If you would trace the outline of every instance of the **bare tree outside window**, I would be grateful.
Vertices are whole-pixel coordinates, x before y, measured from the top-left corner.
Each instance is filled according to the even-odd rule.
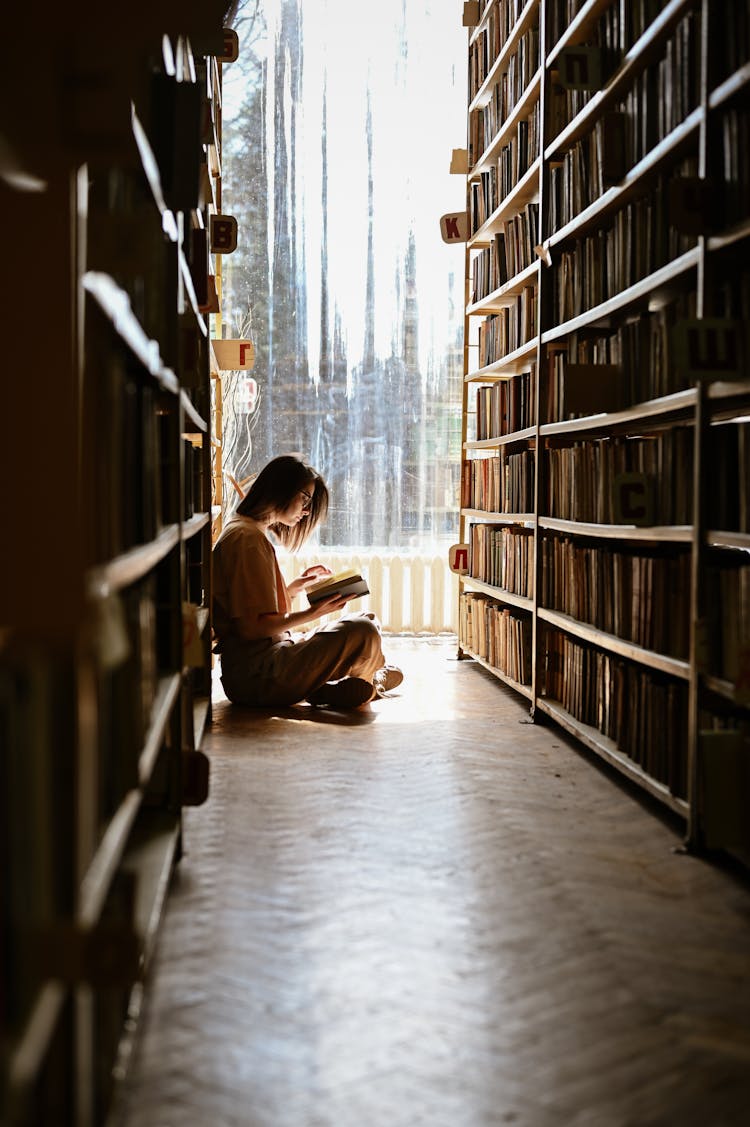
[[[465,145],[465,30],[450,5],[388,0],[363,5],[344,0],[248,0],[238,5],[234,23],[240,39],[240,59],[224,69],[224,209],[239,220],[240,246],[224,259],[223,320],[225,336],[250,336],[255,344],[257,399],[247,395],[246,376],[224,377],[224,467],[238,481],[245,480],[276,454],[298,451],[324,474],[331,490],[332,510],[319,535],[320,545],[405,552],[450,544],[457,534],[464,293],[464,248],[446,246],[439,235],[440,214],[464,208],[464,181],[448,172],[452,148]]]

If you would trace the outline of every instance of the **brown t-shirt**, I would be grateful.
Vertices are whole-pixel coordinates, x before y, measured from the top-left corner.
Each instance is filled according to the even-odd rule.
[[[248,636],[242,630],[243,622],[250,631],[256,614],[287,613],[291,610],[291,603],[273,546],[261,526],[251,518],[235,514],[227,523],[213,549],[213,629],[219,641]],[[288,632],[280,632],[274,639],[286,638]]]

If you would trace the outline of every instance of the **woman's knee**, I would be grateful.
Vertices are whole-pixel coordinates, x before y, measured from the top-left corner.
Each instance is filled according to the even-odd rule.
[[[350,643],[364,650],[373,651],[381,646],[381,634],[379,624],[375,616],[365,614],[340,620],[337,626],[345,635]]]

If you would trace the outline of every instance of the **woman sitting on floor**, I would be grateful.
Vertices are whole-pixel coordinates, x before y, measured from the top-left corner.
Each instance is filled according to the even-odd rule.
[[[287,585],[281,573],[270,533],[292,552],[300,547],[328,512],[328,490],[322,476],[296,456],[286,455],[272,459],[260,473],[226,525],[213,549],[213,627],[221,659],[222,683],[230,702],[261,707],[287,706],[303,701],[338,709],[354,709],[402,683],[402,671],[387,665],[382,652],[380,624],[371,613],[350,614],[304,635],[292,632],[344,607],[348,596],[335,595],[303,610],[291,611],[293,597],[331,573],[325,565],[313,565]]]

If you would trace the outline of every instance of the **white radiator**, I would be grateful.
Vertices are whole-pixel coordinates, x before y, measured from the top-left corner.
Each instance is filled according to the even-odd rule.
[[[303,550],[296,555],[279,553],[281,567],[288,582],[314,563],[324,563],[334,572],[355,568],[366,578],[371,595],[353,601],[342,613],[359,610],[373,612],[378,618],[384,631],[395,633],[457,633],[458,579],[447,567],[447,549],[438,554],[399,555],[368,550],[333,551],[326,549]],[[297,607],[303,604],[298,600]]]

